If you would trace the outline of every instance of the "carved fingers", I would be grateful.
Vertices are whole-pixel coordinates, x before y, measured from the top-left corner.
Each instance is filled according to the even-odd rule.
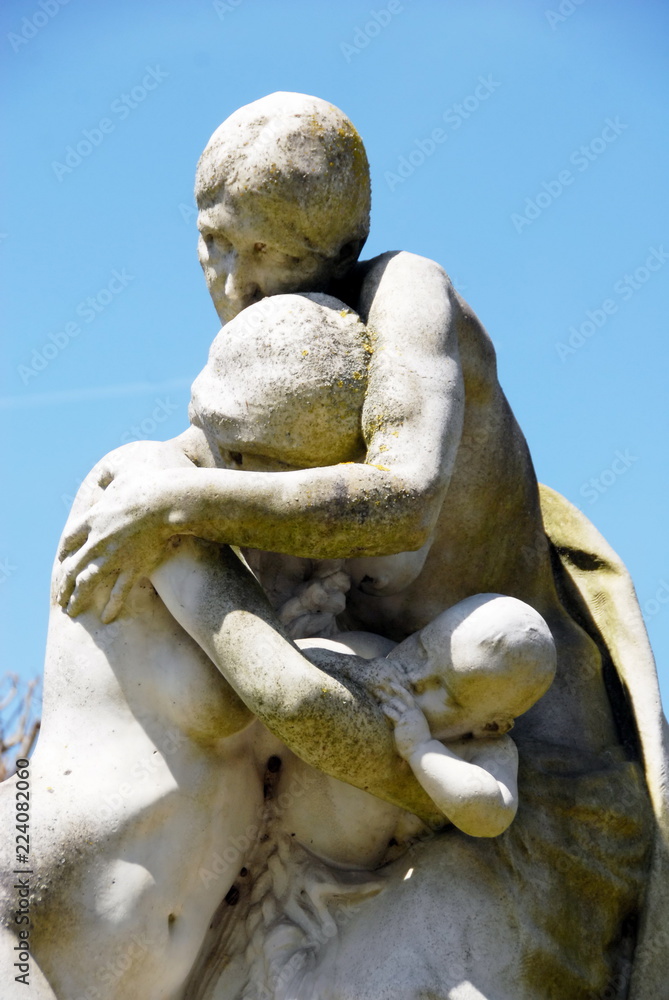
[[[412,695],[399,681],[392,678],[385,678],[382,684],[376,684],[375,691],[381,702],[384,713],[393,724],[395,744],[400,756],[408,760],[418,746],[431,740],[431,734],[425,716],[416,703]]]
[[[154,514],[154,505],[148,489],[129,477],[120,477],[113,480],[101,497],[85,515],[67,527],[62,539],[58,556],[61,564],[55,600],[73,617],[85,611],[91,604],[96,590],[104,585],[111,589],[101,619],[109,623],[117,616],[135,583],[150,573],[164,556],[165,543],[174,530],[161,520],[159,513]]]
[[[413,754],[417,748],[431,740],[431,735],[426,718],[420,709],[416,707],[410,710],[400,708],[396,720],[394,718],[394,735],[396,747],[400,756],[408,760]]]

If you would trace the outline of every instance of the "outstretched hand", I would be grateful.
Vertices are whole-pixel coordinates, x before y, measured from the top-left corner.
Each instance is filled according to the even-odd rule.
[[[178,531],[165,514],[164,491],[166,472],[152,470],[150,476],[124,473],[100,485],[104,491],[90,508],[79,513],[75,510],[67,524],[61,540],[58,555],[62,567],[56,595],[57,602],[73,617],[88,609],[97,588],[104,584],[112,587],[100,620],[107,624],[116,618],[135,583],[154,569],[162,559],[166,540]]]

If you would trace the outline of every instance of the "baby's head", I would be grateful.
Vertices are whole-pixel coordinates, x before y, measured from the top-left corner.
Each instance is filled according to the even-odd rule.
[[[271,296],[247,308],[221,330],[212,345],[206,367],[193,384],[190,411],[191,422],[203,430],[216,463],[223,467],[253,471],[272,471],[325,466],[364,459],[365,447],[361,427],[361,414],[366,391],[368,362],[372,351],[370,336],[358,316],[336,298],[318,293]]]
[[[515,598],[492,594],[481,594],[466,599],[441,614],[427,626],[411,636],[392,651],[388,658],[399,659],[417,703],[425,715],[434,737],[444,739],[454,739],[471,733],[475,736],[504,734],[512,727],[514,719],[528,710],[548,689],[555,675],[556,655],[554,640],[543,617],[527,604]]]
[[[198,163],[195,194],[199,210],[199,256],[213,301],[222,322],[232,319],[239,310],[264,296],[285,292],[326,290],[332,280],[342,276],[356,261],[369,231],[370,190],[369,169],[363,143],[349,119],[338,109],[324,100],[301,94],[279,92],[258,100],[234,112],[212,135]]]

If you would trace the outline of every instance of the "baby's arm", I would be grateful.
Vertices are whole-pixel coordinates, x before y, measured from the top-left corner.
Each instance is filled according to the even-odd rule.
[[[407,692],[395,688],[393,699],[385,702],[385,710],[395,725],[395,739],[398,751],[409,764],[418,781],[444,815],[463,832],[476,837],[494,837],[504,832],[515,817],[518,803],[517,784],[517,748],[510,737],[460,740],[451,744],[451,749],[432,737],[424,715]]]

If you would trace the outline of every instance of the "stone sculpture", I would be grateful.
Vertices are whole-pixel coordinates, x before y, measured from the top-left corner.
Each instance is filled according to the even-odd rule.
[[[578,1000],[595,997],[662,998],[669,980],[667,738],[652,659],[631,584],[620,562],[586,519],[557,494],[537,485],[527,447],[497,380],[494,350],[480,323],[437,264],[404,252],[358,261],[368,228],[369,186],[365,149],[349,120],[331,104],[302,95],[277,94],[236,111],[214,134],[198,165],[200,260],[223,328],[193,389],[190,429],[170,443],[133,443],[103,459],[79,490],[55,567],[42,734],[33,762],[36,851],[32,896],[32,983],[36,997],[150,997],[378,1000],[387,996],[447,1000]],[[15,933],[11,881],[2,900],[3,946]],[[9,811],[10,781],[0,802]]]

